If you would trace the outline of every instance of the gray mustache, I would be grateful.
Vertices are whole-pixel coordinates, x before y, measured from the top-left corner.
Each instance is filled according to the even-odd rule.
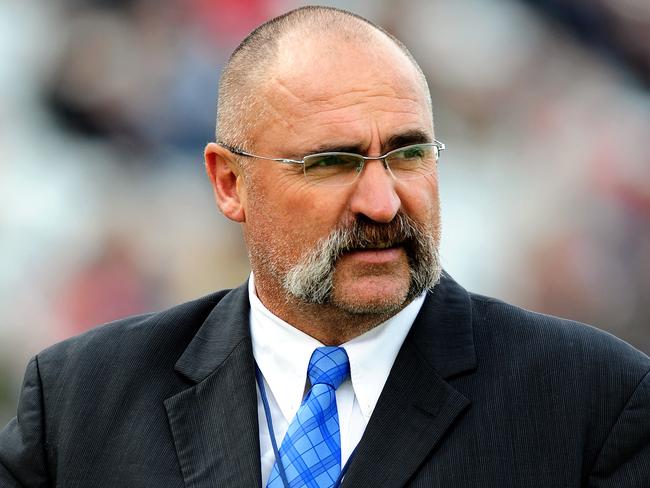
[[[381,224],[362,217],[357,218],[350,226],[339,229],[332,237],[332,250],[334,254],[339,256],[344,253],[355,250],[382,247],[405,246],[409,248],[413,246],[413,242],[418,236],[419,232],[416,225],[410,217],[400,213],[389,223]]]
[[[289,294],[302,300],[307,303],[324,304],[330,300],[334,284],[334,270],[338,260],[344,253],[357,249],[364,249],[399,245],[404,247],[409,262],[411,283],[406,301],[408,301],[436,284],[440,275],[439,257],[433,228],[430,232],[428,227],[419,224],[406,214],[398,213],[392,221],[386,224],[378,223],[362,216],[349,224],[340,226],[323,239],[297,264],[290,269],[283,279],[283,286]],[[365,313],[371,311],[361,308],[354,309],[354,313]]]

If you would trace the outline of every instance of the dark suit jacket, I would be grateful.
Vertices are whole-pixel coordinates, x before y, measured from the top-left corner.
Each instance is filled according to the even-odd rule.
[[[588,326],[525,311],[493,299],[470,294],[446,276],[428,297],[398,356],[343,484],[349,487],[599,487],[650,487],[650,358],[615,338]],[[15,487],[255,487],[261,485],[254,366],[248,322],[248,292],[244,286],[230,292],[222,292],[158,313],[118,321],[57,345],[37,355],[28,365],[17,417],[0,434],[0,487]]]

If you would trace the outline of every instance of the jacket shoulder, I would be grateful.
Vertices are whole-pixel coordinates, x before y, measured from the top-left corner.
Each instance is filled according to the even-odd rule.
[[[85,371],[90,364],[94,365],[93,370],[101,363],[131,367],[137,366],[154,358],[157,363],[172,361],[172,365],[196,333],[212,310],[230,290],[222,290],[200,298],[157,312],[128,317],[98,326],[84,333],[53,345],[38,354],[36,359],[41,368],[41,372],[58,371],[57,376],[66,371]]]
[[[517,358],[527,358],[528,362],[552,365],[559,370],[572,371],[581,371],[594,370],[606,376],[614,374],[630,374],[638,380],[650,370],[650,358],[629,344],[609,333],[590,325],[571,320],[535,312],[512,305],[491,297],[470,293],[475,339],[478,350],[487,347],[495,354],[501,354],[513,361]]]

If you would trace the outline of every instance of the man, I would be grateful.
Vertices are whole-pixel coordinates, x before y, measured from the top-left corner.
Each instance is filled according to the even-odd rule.
[[[528,312],[492,299],[468,293],[441,270],[438,255],[440,223],[436,161],[444,145],[435,140],[430,99],[424,76],[404,46],[381,29],[347,12],[326,8],[302,8],[272,20],[254,31],[234,52],[221,78],[216,143],[207,144],[205,154],[207,171],[221,212],[241,225],[249,251],[252,273],[249,283],[159,313],[121,320],[50,348],[35,357],[28,366],[17,416],[0,435],[0,485],[86,487],[337,486],[368,487],[650,487],[650,358],[609,335],[580,324]]]

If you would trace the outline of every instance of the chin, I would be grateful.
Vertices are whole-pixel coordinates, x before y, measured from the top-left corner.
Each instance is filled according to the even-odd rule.
[[[355,286],[345,289],[343,293],[337,293],[336,287],[332,298],[331,303],[336,307],[348,313],[355,314],[390,315],[394,314],[401,310],[407,303],[408,295],[408,283],[406,286],[373,288],[367,287],[355,290]]]

